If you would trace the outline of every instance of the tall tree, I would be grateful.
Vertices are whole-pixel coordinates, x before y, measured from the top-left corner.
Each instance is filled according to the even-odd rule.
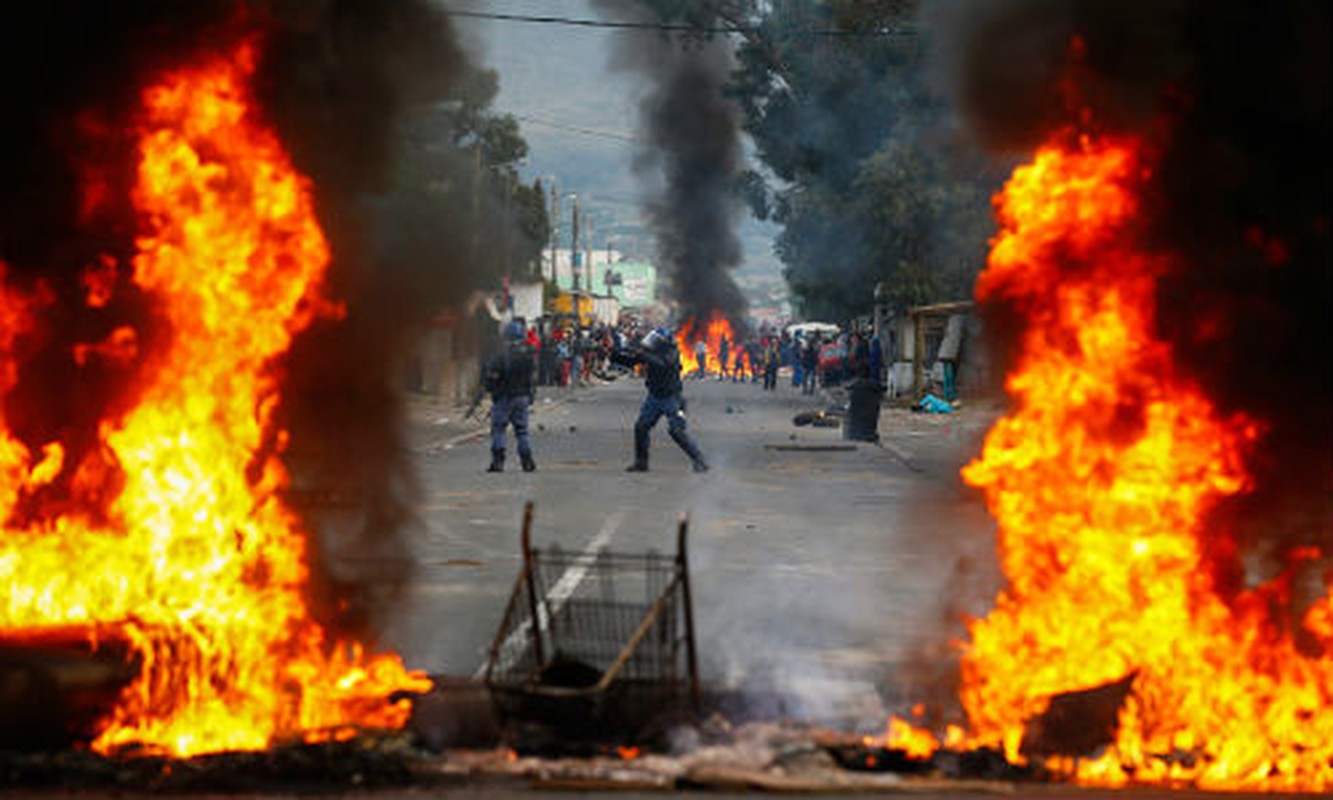
[[[955,125],[948,102],[929,82],[931,32],[919,25],[917,3],[900,0],[777,0],[751,4],[749,16],[737,15],[747,32],[741,39],[735,93],[745,110],[747,127],[768,176],[754,175],[746,183],[746,194],[757,214],[767,215],[783,226],[776,245],[791,289],[808,316],[841,318],[869,311],[870,288],[883,279],[898,306],[965,297],[983,258],[989,230],[989,197],[1002,174],[969,149]]]
[[[490,108],[498,91],[498,76],[494,70],[471,68],[442,102],[422,110],[404,126],[404,142],[397,183],[398,191],[408,194],[440,219],[463,217],[461,228],[468,230],[472,284],[478,286],[492,284],[499,276],[534,277],[538,274],[541,252],[549,238],[550,224],[541,183],[524,184],[518,171],[529,150],[513,115],[496,113]]]
[[[885,281],[892,301],[900,306],[965,298],[983,261],[992,226],[989,200],[1008,170],[980,155],[960,129],[949,101],[931,81],[933,33],[922,21],[919,0],[640,0],[666,22],[708,29],[699,36],[718,36],[723,26],[735,40],[738,63],[729,90],[744,112],[744,125],[762,167],[741,176],[735,187],[759,217],[782,225],[775,246],[791,291],[807,316],[840,319],[868,312],[875,283]]]
[[[918,3],[910,0],[646,0],[666,20],[697,25],[721,20],[735,32],[740,66],[733,77],[732,93],[744,110],[746,127],[763,168],[742,177],[737,186],[758,217],[773,219],[783,227],[776,244],[790,288],[809,316],[840,318],[868,311],[871,286],[884,279],[896,304],[905,305],[966,296],[983,256],[990,228],[988,200],[1002,174],[968,148],[954,126],[948,102],[927,82],[931,35],[918,24]]]

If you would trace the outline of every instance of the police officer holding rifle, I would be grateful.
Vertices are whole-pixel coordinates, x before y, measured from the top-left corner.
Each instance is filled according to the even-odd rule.
[[[489,360],[482,372],[482,388],[491,395],[491,461],[487,472],[503,472],[507,428],[512,425],[522,469],[527,473],[536,470],[529,437],[529,410],[533,395],[534,353],[524,340],[525,326],[518,320],[511,320],[505,326],[503,348]],[[475,410],[477,404],[474,400],[468,416]]]

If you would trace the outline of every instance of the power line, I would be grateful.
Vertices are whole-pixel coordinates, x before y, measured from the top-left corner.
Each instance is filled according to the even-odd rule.
[[[451,16],[485,20],[608,29],[650,30],[666,32],[679,32],[712,35],[743,34],[754,34],[759,32],[758,28],[729,25],[702,26],[677,23],[642,21],[609,20],[458,10],[445,10]],[[781,32],[783,36],[840,37],[875,37],[913,35],[912,30],[895,28],[855,29],[834,29],[801,29]]]
[[[591,136],[604,138],[633,143],[640,141],[637,137],[627,134],[577,126],[534,117],[527,115],[511,112],[511,116],[519,120],[560,130]]]

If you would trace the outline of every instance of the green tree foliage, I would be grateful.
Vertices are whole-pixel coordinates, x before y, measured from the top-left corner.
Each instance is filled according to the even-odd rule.
[[[931,31],[919,24],[918,3],[910,0],[641,0],[664,21],[715,28],[723,25],[738,30],[737,68],[731,85],[763,169],[745,175],[736,186],[758,217],[772,219],[782,226],[776,245],[789,286],[807,316],[840,319],[869,311],[873,286],[882,279],[899,307],[967,297],[983,260],[992,225],[989,200],[1003,176],[996,166],[969,148],[942,93],[930,82]]]
[[[790,286],[807,316],[842,318],[868,312],[874,284],[883,279],[898,307],[968,297],[991,231],[989,197],[998,186],[1001,173],[967,146],[945,99],[929,80],[930,31],[918,25],[916,3],[891,0],[773,0],[738,10],[735,22],[751,31],[741,38],[734,89],[768,178],[750,177],[743,187],[754,211],[783,225],[776,245]]]
[[[423,204],[440,220],[463,232],[472,281],[478,286],[491,285],[502,275],[526,278],[538,275],[541,251],[550,236],[550,224],[541,182],[526,184],[520,180],[519,168],[529,151],[513,115],[496,113],[490,108],[498,91],[498,76],[494,70],[472,68],[456,84],[443,102],[422,110],[405,123],[396,190],[411,195],[416,203]]]

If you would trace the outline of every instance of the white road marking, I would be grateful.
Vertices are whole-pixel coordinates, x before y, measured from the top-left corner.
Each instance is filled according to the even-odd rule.
[[[547,595],[547,602],[538,606],[539,629],[546,629],[548,621],[548,614],[557,615],[585,577],[596,553],[608,544],[626,517],[627,509],[617,509],[605,521],[597,533],[582,550],[576,564],[566,569]],[[530,623],[525,623],[514,630],[501,646],[501,650],[515,646],[529,635]],[[480,679],[484,677],[489,659],[489,652],[474,673],[474,679]]]

